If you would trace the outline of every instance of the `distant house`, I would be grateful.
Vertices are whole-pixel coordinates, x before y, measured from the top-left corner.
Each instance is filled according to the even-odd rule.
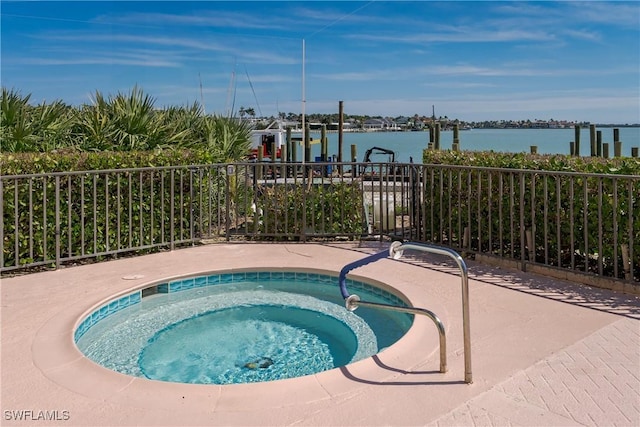
[[[539,120],[531,123],[530,127],[533,128],[548,128],[550,127],[548,122]]]
[[[310,122],[309,125],[310,130],[316,131],[320,131],[325,124],[327,131],[335,131],[339,130],[340,124],[337,122],[332,122],[327,124],[318,122]],[[343,123],[343,130],[349,130],[353,127],[353,123],[348,121]]]
[[[293,129],[299,129],[300,127],[300,123],[296,120],[282,120],[281,123],[283,128],[285,129],[288,127],[292,128]]]
[[[349,119],[345,121],[344,120],[343,127],[345,129],[352,129],[357,128],[357,123],[356,125],[355,119]]]
[[[405,130],[411,126],[413,125],[408,117],[402,116],[401,117],[394,119],[396,124],[400,129]]]
[[[355,126],[355,125],[352,118],[351,120],[343,121],[343,130],[352,130]],[[337,122],[333,122],[328,125],[328,130],[339,130],[339,123]]]
[[[368,130],[398,130],[398,127],[394,121],[390,119],[386,118],[372,118],[366,120],[363,124],[363,129]]]

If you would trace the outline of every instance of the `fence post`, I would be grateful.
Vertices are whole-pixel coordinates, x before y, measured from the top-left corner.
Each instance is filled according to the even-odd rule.
[[[344,101],[339,101],[339,114],[338,145],[338,164],[343,162],[342,150],[343,152],[343,138],[344,116]],[[340,164],[339,172],[341,176],[343,172],[342,167]]]
[[[171,187],[170,192],[170,249],[172,252],[175,248],[175,222],[174,218],[175,212],[174,213],[175,207],[175,169],[171,167],[170,183]]]
[[[464,228],[463,235],[462,247],[465,249],[466,249],[470,247],[470,227],[468,226],[467,226]],[[465,253],[467,252],[463,251],[463,254],[467,254]]]
[[[193,184],[193,175],[196,169],[192,167],[189,167],[189,216],[190,214],[189,223],[189,231],[190,235],[189,239],[193,247],[195,245],[194,232],[194,210],[193,201],[194,197]]]
[[[526,241],[527,249],[527,256],[529,261],[535,261],[535,251],[533,239],[533,234],[531,229],[526,229],[525,232]]]
[[[55,257],[56,257],[55,261],[56,269],[60,268],[60,247],[61,243],[60,226],[60,176],[56,174],[55,181],[55,238],[56,242]],[[108,242],[109,237],[108,232],[106,237]],[[46,215],[46,211],[44,214]],[[17,259],[17,253],[16,256]]]
[[[624,275],[626,280],[630,280],[632,278],[631,273],[631,265],[629,257],[629,246],[626,244],[621,244],[620,247],[621,247],[621,251],[623,263],[623,269]]]
[[[357,145],[355,144],[351,144],[351,161],[355,163],[357,162]],[[357,165],[354,164],[352,167],[352,177],[357,177],[358,175]]]
[[[226,173],[225,188],[226,186],[225,197],[226,214],[225,217],[225,232],[226,240],[230,242],[230,235],[231,207],[230,192],[231,184],[230,182],[232,173],[235,173],[235,169],[233,165],[227,165],[226,169]]]
[[[0,176],[0,242],[4,242],[4,213],[5,215],[4,208],[4,181]],[[4,250],[0,250],[0,269],[4,267]],[[18,251],[17,250],[15,256],[17,262],[18,257]]]

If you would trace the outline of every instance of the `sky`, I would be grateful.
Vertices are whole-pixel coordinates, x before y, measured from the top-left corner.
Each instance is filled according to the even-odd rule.
[[[1,1],[1,54],[0,79],[3,87],[31,95],[31,103],[62,101],[73,105],[90,104],[98,91],[106,97],[129,92],[136,86],[154,99],[156,107],[188,106],[198,101],[209,114],[238,114],[240,108],[253,108],[257,116],[277,116],[279,112],[336,114],[342,100],[345,114],[395,117],[436,115],[466,121],[503,120],[562,120],[598,123],[640,123],[640,1],[613,2],[381,1],[138,1]]]

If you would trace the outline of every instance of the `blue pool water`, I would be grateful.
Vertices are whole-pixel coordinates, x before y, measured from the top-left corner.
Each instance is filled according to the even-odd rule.
[[[125,374],[163,381],[206,384],[225,384],[267,381],[303,376],[335,368],[372,356],[400,339],[412,324],[413,316],[389,311],[360,308],[355,312],[347,311],[339,291],[337,277],[303,272],[246,272],[191,278],[160,284],[107,303],[83,319],[75,333],[77,346],[87,357],[108,368]],[[404,305],[403,301],[393,294],[366,283],[350,280],[347,284],[350,290],[368,301]]]

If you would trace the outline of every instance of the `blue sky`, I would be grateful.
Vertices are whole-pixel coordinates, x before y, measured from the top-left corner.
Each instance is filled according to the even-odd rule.
[[[230,109],[253,108],[257,115],[277,115],[278,111],[300,113],[304,97],[306,113],[337,113],[339,100],[344,102],[344,113],[391,116],[431,115],[433,105],[437,115],[469,121],[537,119],[575,120],[599,123],[640,123],[640,2],[504,2],[482,1],[412,2],[244,1],[131,1],[14,2],[2,0],[1,6],[1,85],[32,95],[32,102],[62,100],[73,105],[89,103],[96,90],[107,96],[130,91],[136,84],[156,100],[156,107],[188,105],[202,100],[207,113],[227,114]]]

